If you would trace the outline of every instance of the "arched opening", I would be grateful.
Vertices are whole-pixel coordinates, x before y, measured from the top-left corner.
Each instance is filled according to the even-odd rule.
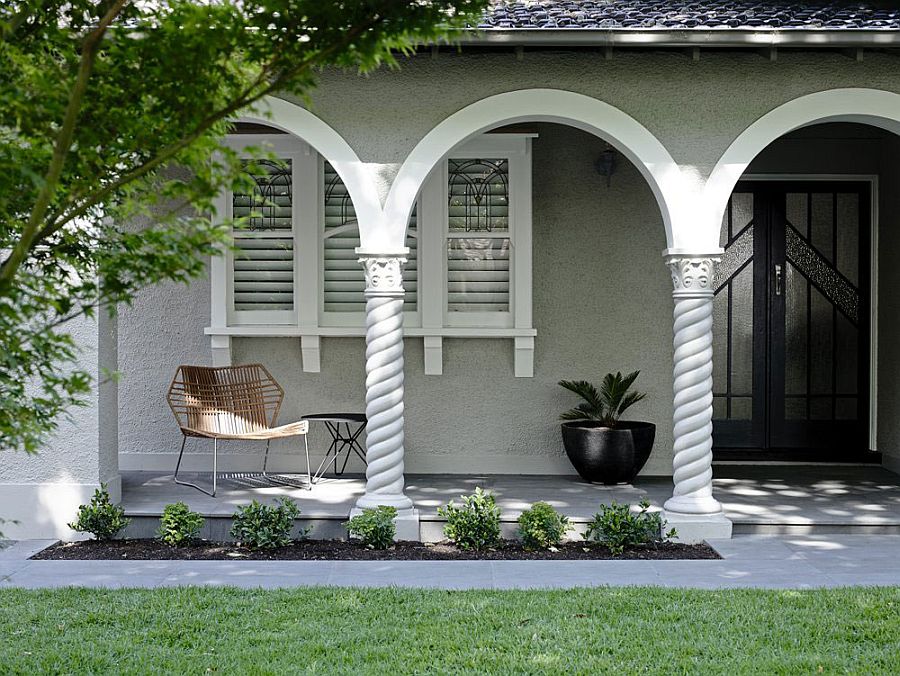
[[[434,296],[420,287],[423,331],[442,322],[442,377],[437,381],[418,365],[428,360],[428,343],[406,340],[406,470],[410,473],[509,473],[575,476],[563,452],[556,415],[577,403],[556,384],[561,379],[586,379],[597,383],[606,372],[641,370],[638,387],[650,396],[628,416],[657,423],[657,443],[644,474],[665,475],[671,472],[672,420],[671,329],[671,280],[659,252],[667,245],[662,211],[644,172],[606,140],[575,125],[522,118],[514,124],[498,124],[451,147],[432,167],[420,190],[419,252],[425,284],[430,264],[442,268]],[[522,337],[533,352],[533,377],[515,378]],[[522,206],[517,201],[525,185],[528,233],[523,232]]]
[[[878,292],[897,284],[893,253],[899,248],[896,186],[900,177],[898,124],[884,117],[873,117],[873,104],[885,99],[878,93],[861,97],[855,105],[869,113],[836,113],[825,104],[813,120],[794,125],[766,143],[744,167],[725,203],[718,241],[725,251],[717,276],[714,321],[714,452],[717,459],[879,462],[881,450],[888,466],[899,435],[893,416],[877,415],[898,400],[896,381],[898,330],[891,309],[891,294]],[[710,196],[724,185],[723,177],[740,165],[733,150],[745,142],[738,138],[710,181]],[[842,96],[818,98],[819,102],[847,103]]]
[[[691,246],[692,230],[681,226],[686,222],[683,206],[686,193],[680,170],[665,148],[650,132],[633,118],[615,107],[590,97],[569,91],[546,89],[528,89],[503,93],[485,98],[456,112],[431,130],[416,146],[403,163],[392,185],[385,203],[383,219],[367,244],[373,246],[400,246],[405,225],[413,204],[428,176],[451,149],[490,129],[525,122],[550,122],[569,125],[595,135],[605,140],[636,166],[649,185],[662,214],[667,246],[673,248]]]
[[[358,219],[364,223],[376,223],[382,209],[375,185],[365,167],[349,144],[330,126],[306,109],[279,98],[268,97],[253,111],[249,111],[241,115],[241,121],[281,130],[305,141],[329,161],[345,185],[353,201]]]
[[[745,495],[754,495],[753,503],[731,511],[734,516],[777,523],[799,523],[817,516],[806,509],[814,505],[834,517],[865,524],[872,514],[836,505],[837,496],[863,503],[877,490],[896,483],[896,478],[873,464],[900,470],[900,428],[893,413],[900,400],[896,374],[900,359],[900,338],[892,289],[900,282],[893,254],[900,248],[897,186],[900,179],[900,95],[870,89],[838,89],[808,95],[779,106],[749,126],[724,152],[704,188],[702,222],[710,241],[726,249],[717,275],[714,320],[714,459],[763,463],[752,468],[724,464],[716,468],[717,487],[725,502],[746,503]],[[780,462],[815,462],[815,467],[784,469]]]

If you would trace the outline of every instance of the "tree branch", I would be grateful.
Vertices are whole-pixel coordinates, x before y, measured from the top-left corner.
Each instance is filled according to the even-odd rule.
[[[344,39],[317,53],[313,56],[298,63],[296,67],[287,71],[254,93],[253,90],[261,86],[268,68],[263,67],[259,76],[235,101],[204,118],[191,133],[162,149],[157,155],[110,183],[72,211],[66,212],[58,219],[48,224],[36,234],[35,243],[39,242],[53,234],[67,223],[82,215],[111,195],[121,187],[142,177],[167,162],[211,128],[216,122],[242,110],[271,93],[280,89],[285,81],[296,76],[304,70],[312,69],[326,56],[352,42],[363,32],[376,24],[378,19],[371,19],[344,33]]]
[[[0,37],[5,41],[16,37],[16,33],[20,26],[31,16],[45,4],[46,0],[42,0],[37,3],[37,7],[33,10],[25,4],[22,9],[11,18],[3,27],[2,33],[0,33]]]
[[[77,77],[73,87],[47,172],[31,213],[20,238],[0,268],[0,293],[6,292],[11,285],[16,272],[36,241],[39,231],[39,226],[45,216],[58,184],[66,158],[71,147],[74,136],[76,124],[101,40],[112,22],[121,11],[128,0],[115,0],[97,26],[85,39]]]

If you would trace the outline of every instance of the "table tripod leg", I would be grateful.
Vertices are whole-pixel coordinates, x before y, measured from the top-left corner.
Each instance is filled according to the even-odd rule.
[[[310,469],[310,464],[308,442],[308,434],[303,434],[304,440],[308,479],[308,490],[312,490],[313,483],[312,482],[312,477]]]

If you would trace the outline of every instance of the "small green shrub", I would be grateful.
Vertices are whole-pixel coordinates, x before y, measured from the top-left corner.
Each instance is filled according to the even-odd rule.
[[[381,505],[375,508],[364,509],[361,514],[355,516],[344,524],[351,536],[359,538],[364,545],[372,549],[386,549],[392,546],[396,532],[396,527],[394,522],[397,512],[395,507]]]
[[[98,540],[112,540],[131,522],[124,514],[124,509],[117,505],[112,504],[105,483],[100,488],[95,490],[93,497],[88,505],[80,505],[78,511],[76,520],[67,526],[73,530],[79,532],[91,533]]]
[[[448,520],[443,533],[461,549],[482,550],[496,546],[500,540],[500,509],[496,504],[494,496],[478,487],[473,495],[462,497],[462,506],[456,506],[452,501],[447,505],[438,509],[438,514]]]
[[[639,511],[633,512],[629,504],[600,505],[600,510],[588,524],[584,538],[605,545],[616,555],[621,554],[627,546],[656,544],[667,538],[675,537],[676,532],[673,528],[663,536],[663,529],[666,523],[660,512],[649,513],[650,502],[642,499]]]
[[[185,503],[179,502],[166,505],[161,516],[161,523],[157,533],[157,537],[170,546],[178,546],[186,544],[196,537],[204,522],[203,517],[198,513],[191,511]]]
[[[546,502],[537,502],[521,514],[518,520],[518,531],[525,548],[530,550],[547,549],[554,547],[560,543],[566,532],[571,527],[569,520],[565,515],[561,514]]]
[[[272,549],[287,546],[292,542],[291,534],[294,524],[294,520],[300,516],[301,510],[292,499],[282,497],[277,499],[274,505],[264,505],[254,499],[249,505],[239,507],[234,514],[231,536],[244,545],[252,549]]]

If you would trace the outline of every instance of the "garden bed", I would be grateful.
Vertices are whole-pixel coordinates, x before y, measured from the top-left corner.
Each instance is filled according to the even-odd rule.
[[[614,556],[606,546],[578,542],[565,542],[553,551],[528,551],[517,541],[503,541],[498,548],[477,552],[460,550],[451,543],[398,542],[393,548],[385,550],[368,549],[358,543],[340,540],[303,540],[286,547],[270,550],[251,550],[233,543],[200,541],[185,546],[173,547],[152,539],[125,539],[108,541],[59,542],[36,554],[31,558],[43,560],[260,560],[527,560],[680,559],[719,559],[718,553],[706,544],[691,545],[668,542],[652,545],[627,548],[622,555]]]

